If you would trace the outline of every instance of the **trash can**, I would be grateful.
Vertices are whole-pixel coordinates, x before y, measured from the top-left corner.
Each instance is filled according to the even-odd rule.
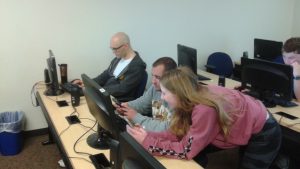
[[[0,153],[5,156],[14,155],[18,154],[21,151],[23,143],[23,138],[22,134],[24,117],[24,112],[18,111],[14,112],[1,112],[0,115]]]

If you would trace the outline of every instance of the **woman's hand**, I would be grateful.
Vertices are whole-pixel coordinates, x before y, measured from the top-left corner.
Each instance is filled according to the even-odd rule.
[[[127,132],[141,144],[142,144],[147,135],[147,132],[141,127],[133,127],[133,128],[127,125],[126,128]]]

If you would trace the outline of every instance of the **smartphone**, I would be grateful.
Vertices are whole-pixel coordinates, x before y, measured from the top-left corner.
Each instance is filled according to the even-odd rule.
[[[56,101],[56,102],[59,107],[63,107],[68,106],[68,103],[64,100],[60,101]]]
[[[129,120],[125,117],[123,115],[123,118],[127,123],[130,127],[134,127],[135,125]]]
[[[284,112],[277,112],[274,114],[277,114],[289,119],[294,120],[294,119],[298,119],[298,117],[288,114]]]
[[[113,97],[111,98],[114,103],[121,107],[122,107],[121,102],[115,98]]]
[[[103,169],[111,167],[110,163],[103,153],[98,153],[100,154],[90,155],[89,157],[94,165],[96,169]]]

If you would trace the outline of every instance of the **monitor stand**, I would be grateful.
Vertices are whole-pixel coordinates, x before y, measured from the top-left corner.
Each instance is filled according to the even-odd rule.
[[[48,87],[44,93],[46,96],[56,96],[61,95],[65,92],[64,91],[60,89],[54,90],[53,88],[49,87],[49,89]]]
[[[266,108],[272,108],[276,106],[276,103],[270,100],[265,100],[261,102],[265,105]]]
[[[111,148],[110,147],[108,143],[108,139],[109,140],[106,134],[106,131],[98,124],[97,128],[97,132],[92,134],[88,136],[87,140],[87,144],[91,147],[96,149],[100,149],[102,150]]]

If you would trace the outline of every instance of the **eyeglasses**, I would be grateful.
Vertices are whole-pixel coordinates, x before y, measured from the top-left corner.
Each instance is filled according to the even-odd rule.
[[[161,76],[156,75],[152,75],[152,77],[158,80],[162,79],[161,78]]]
[[[111,48],[112,51],[116,51],[124,46],[126,44],[122,44],[121,46],[115,48]]]

